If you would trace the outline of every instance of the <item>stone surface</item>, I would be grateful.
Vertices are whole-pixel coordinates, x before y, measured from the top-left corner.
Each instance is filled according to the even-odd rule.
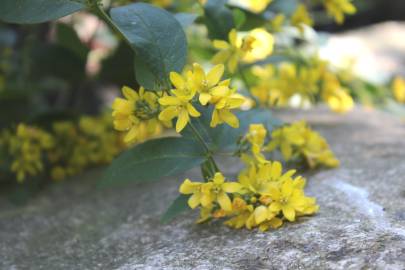
[[[88,173],[78,181],[69,181],[49,187],[26,207],[21,208],[11,205],[2,199],[0,203],[0,269],[229,269],[405,269],[405,126],[403,122],[383,113],[358,109],[344,116],[333,114],[322,109],[307,111],[297,111],[281,113],[281,117],[288,120],[299,119],[308,119],[312,126],[326,137],[341,161],[341,168],[307,173],[308,181],[307,193],[317,197],[321,208],[317,216],[300,219],[298,223],[287,224],[281,229],[264,233],[257,231],[240,230],[236,231],[216,223],[201,225],[194,225],[195,214],[190,213],[183,215],[170,224],[159,224],[159,217],[171,200],[177,196],[176,190],[185,175],[150,184],[134,185],[102,191],[93,188],[99,172]],[[235,167],[223,165],[229,173],[235,173]],[[187,173],[189,177],[198,174],[198,169]]]

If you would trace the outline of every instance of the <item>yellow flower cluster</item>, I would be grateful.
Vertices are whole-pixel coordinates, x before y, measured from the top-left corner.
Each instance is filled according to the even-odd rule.
[[[114,130],[111,124],[111,118],[108,114],[101,117],[91,117],[85,116],[81,117],[78,123],[67,121],[62,121],[53,123],[51,131],[57,146],[48,152],[47,157],[51,165],[50,174],[51,178],[55,180],[61,180],[68,176],[72,176],[81,172],[86,168],[99,165],[110,163],[114,157],[118,155],[125,147],[122,139]]]
[[[44,170],[44,163],[42,157],[43,151],[46,151],[50,149],[54,146],[54,142],[52,136],[48,133],[40,129],[23,124],[19,124],[14,135],[9,131],[4,131],[1,136],[1,144],[0,146],[6,154],[12,157],[12,163],[11,161],[10,171],[15,174],[18,182],[22,182],[28,176],[34,176],[40,173]]]
[[[356,8],[351,2],[351,0],[323,0],[323,4],[329,16],[334,17],[335,21],[339,24],[343,23],[345,18],[345,14],[347,14],[351,15],[355,13],[356,13]]]
[[[271,141],[263,150],[271,152],[277,149],[279,150],[286,161],[289,161],[295,158],[303,157],[310,168],[314,168],[318,166],[335,167],[339,166],[339,162],[334,155],[325,139],[318,133],[309,128],[307,124],[303,121],[299,121],[292,124],[281,127],[275,130],[271,134]]]
[[[207,182],[192,182],[187,178],[180,187],[179,191],[183,194],[189,195],[188,204],[192,209],[200,206],[200,218],[196,221],[199,223],[211,219],[226,218],[225,224],[234,228],[240,228],[245,227],[249,229],[257,227],[264,232],[270,228],[277,228],[281,226],[285,220],[290,221],[295,221],[298,216],[314,214],[318,209],[315,198],[305,196],[303,189],[305,185],[305,179],[299,176],[293,178],[294,171],[292,170],[282,174],[282,163],[267,161],[263,163],[252,163],[244,170],[240,174],[238,178],[238,182],[227,182],[222,174],[218,172]]]
[[[213,45],[215,48],[221,50],[213,57],[212,62],[215,64],[226,64],[230,73],[234,73],[236,70],[240,61],[248,63],[252,63],[259,60],[263,60],[271,54],[273,50],[274,40],[273,36],[263,28],[257,28],[252,30],[245,35],[239,35],[235,29],[231,30],[228,36],[229,42],[221,40],[214,40]]]
[[[54,180],[60,180],[68,176],[80,173],[86,168],[109,163],[125,146],[122,139],[114,130],[111,123],[111,118],[108,114],[100,117],[91,117],[85,116],[81,117],[77,123],[70,121],[59,121],[54,123],[48,132],[40,128],[23,124],[19,124],[15,131],[9,130],[5,130],[0,136],[0,152],[5,154],[4,160],[10,160],[11,162],[8,167],[9,172],[15,174],[18,182],[22,182],[28,177],[43,175],[48,176]]]
[[[159,103],[163,106],[163,110],[159,113],[159,120],[169,122],[177,116],[176,131],[179,132],[189,123],[190,117],[199,117],[200,113],[193,105],[193,101],[198,101],[202,106],[211,105],[214,107],[210,126],[214,127],[219,124],[226,123],[235,128],[239,127],[239,120],[232,112],[233,109],[237,109],[244,103],[245,99],[242,95],[236,93],[236,89],[230,88],[230,80],[225,80],[221,81],[224,71],[224,65],[216,65],[207,74],[199,64],[195,63],[192,68],[192,70],[188,70],[184,76],[174,72],[170,72],[170,79],[174,87],[169,94],[159,98]]]
[[[305,65],[299,66],[289,62],[284,62],[277,66],[270,64],[263,66],[256,66],[252,67],[252,73],[259,79],[256,85],[251,88],[251,94],[258,100],[259,105],[267,107],[280,106],[288,106],[293,98],[298,97],[302,105],[309,103],[313,103],[320,99],[327,103],[330,108],[336,112],[343,113],[352,109],[354,105],[353,99],[345,88],[340,83],[335,74],[327,70],[325,61],[316,60],[310,65]]]
[[[158,120],[158,115],[160,111],[160,106],[158,100],[163,94],[162,92],[145,91],[145,90],[142,86],[138,92],[124,85],[122,92],[125,98],[116,98],[112,105],[113,112],[112,112],[114,128],[119,131],[128,131],[123,140],[128,144],[131,144],[144,141],[149,138],[160,134],[164,126],[169,127],[172,123]]]

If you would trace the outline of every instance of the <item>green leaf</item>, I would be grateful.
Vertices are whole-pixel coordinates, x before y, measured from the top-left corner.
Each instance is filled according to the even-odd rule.
[[[0,20],[10,23],[29,24],[40,23],[57,19],[78,11],[83,9],[87,6],[82,1],[74,0],[1,0],[0,9]]]
[[[86,60],[89,52],[89,48],[85,45],[82,42],[74,29],[70,26],[66,24],[60,23],[56,25],[56,40],[58,44],[72,51],[78,55],[78,56],[84,60]]]
[[[189,13],[177,13],[173,16],[175,16],[176,20],[178,20],[181,26],[185,29],[194,23],[198,16],[197,14]]]
[[[245,12],[239,9],[233,9],[233,17],[235,24],[236,28],[239,29],[243,26],[246,21],[246,17]]]
[[[101,62],[102,67],[98,75],[100,80],[107,83],[112,83],[120,86],[125,85],[133,87],[137,87],[137,82],[135,81],[134,74],[135,70],[133,64],[133,52],[131,48],[125,42],[121,42],[118,46],[111,55],[110,55]]]
[[[166,137],[147,141],[132,148],[126,151],[113,161],[109,168],[106,171],[103,179],[100,183],[101,186],[107,186],[132,182],[145,182],[157,180],[163,177],[177,174],[190,169],[202,163],[206,159],[205,154],[205,150],[198,144],[194,141],[189,139],[178,137]]]
[[[208,29],[210,39],[219,39],[228,40],[228,34],[235,26],[234,24],[232,11],[226,6],[227,0],[208,0],[204,7],[204,11],[205,15],[204,21]]]
[[[212,113],[212,109],[204,108],[201,105],[197,110],[202,113],[201,117],[192,119],[192,122],[198,131],[207,143],[210,150],[214,152],[231,152],[237,149],[237,140],[241,137],[248,131],[250,124],[261,123],[270,131],[276,126],[281,125],[281,121],[273,116],[270,110],[266,109],[253,109],[246,111],[235,112],[240,122],[240,127],[235,129],[226,124],[222,124],[214,128],[210,128],[210,124]],[[181,134],[186,138],[194,139],[192,133],[189,127],[186,127]]]
[[[161,221],[162,223],[166,223],[169,222],[178,215],[188,210],[190,210],[190,208],[187,203],[190,196],[191,195],[185,195],[181,194],[175,199],[163,215],[162,214]]]
[[[37,43],[33,48],[31,54],[31,75],[34,80],[37,81],[44,78],[54,77],[59,78],[71,83],[77,83],[83,80],[85,73],[85,69],[86,61],[74,52],[58,44],[45,44]]]
[[[185,34],[180,24],[172,14],[164,10],[145,3],[138,3],[111,9],[111,17],[120,30],[130,42],[136,54],[135,68],[138,82],[147,89],[152,90],[159,90],[170,87],[168,76],[171,71],[181,72],[186,62],[187,50],[187,43]],[[149,76],[144,77],[145,73]]]

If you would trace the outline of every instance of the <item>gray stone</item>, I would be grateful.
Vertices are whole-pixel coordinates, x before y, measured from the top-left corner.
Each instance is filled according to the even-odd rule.
[[[341,168],[307,173],[308,181],[307,193],[317,197],[321,208],[317,216],[302,218],[296,223],[287,224],[278,230],[263,233],[256,230],[232,230],[219,223],[200,225],[193,224],[197,213],[184,214],[171,223],[164,225],[158,222],[160,216],[167,206],[177,195],[177,188],[186,175],[198,179],[198,170],[193,170],[181,176],[150,184],[134,185],[106,190],[95,190],[95,181],[101,174],[97,171],[88,173],[79,179],[52,185],[23,208],[11,205],[3,197],[0,203],[0,269],[230,269],[405,269],[405,127],[403,122],[381,112],[358,109],[346,115],[336,115],[322,109],[307,111],[294,111],[278,113],[286,120],[307,119],[313,127],[324,135],[341,161]],[[230,175],[236,173],[235,167],[224,162],[223,166]]]

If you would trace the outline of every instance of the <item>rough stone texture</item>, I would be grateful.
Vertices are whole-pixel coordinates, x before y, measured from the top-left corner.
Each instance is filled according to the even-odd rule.
[[[4,201],[0,201],[0,269],[229,269],[405,269],[405,127],[403,122],[383,113],[358,109],[344,116],[332,114],[323,109],[280,113],[283,119],[306,119],[329,140],[331,146],[341,161],[341,168],[309,173],[307,192],[317,197],[322,210],[315,216],[300,219],[298,223],[288,224],[279,230],[263,233],[256,230],[232,230],[218,223],[203,225],[194,225],[195,214],[185,214],[170,224],[165,225],[159,224],[159,217],[171,200],[177,196],[176,189],[184,176],[146,185],[130,186],[101,191],[94,189],[94,180],[99,176],[99,172],[89,173],[79,181],[71,181],[51,186],[24,208],[15,207]],[[235,173],[235,167],[225,166],[229,173]],[[193,170],[187,176],[197,175],[199,171]]]

